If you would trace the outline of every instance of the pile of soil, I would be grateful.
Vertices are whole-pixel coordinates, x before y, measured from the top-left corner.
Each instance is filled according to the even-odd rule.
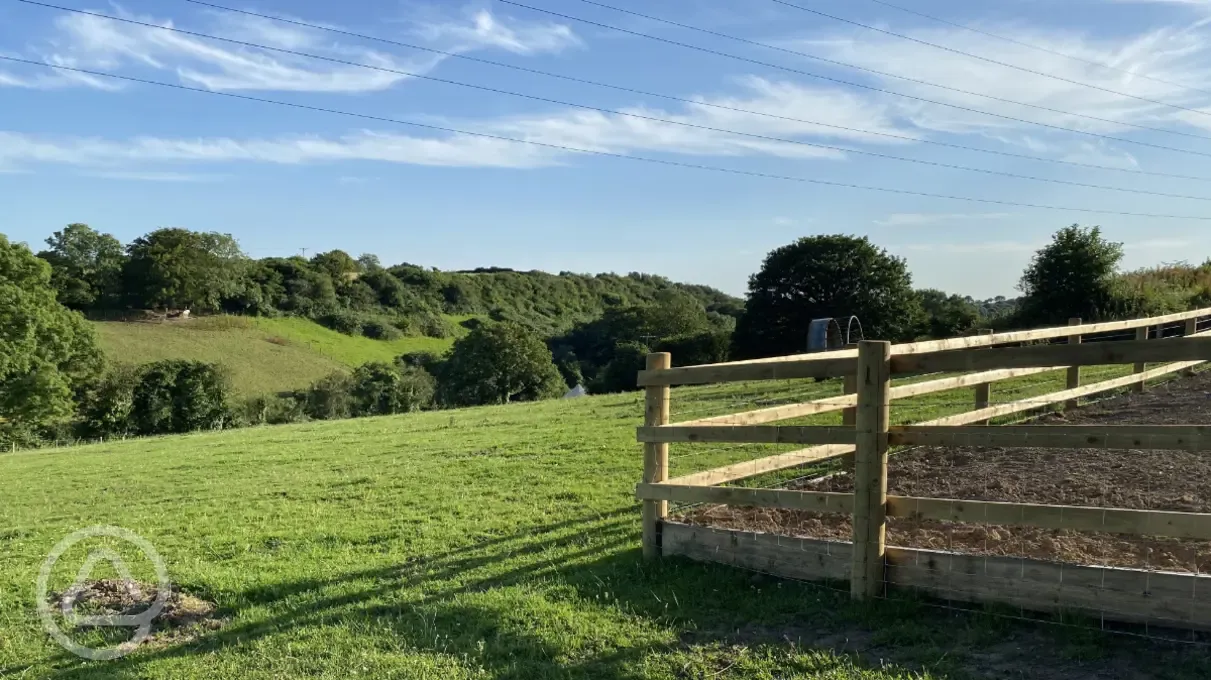
[[[1176,451],[1018,448],[925,447],[894,453],[889,464],[889,494],[923,497],[1211,513],[1211,454]],[[1027,557],[1090,565],[1142,568],[1205,573],[1211,570],[1211,541],[1174,539],[1021,527],[990,526],[892,517],[888,523],[887,544],[905,547],[951,550],[965,553]],[[1128,394],[1040,420],[1040,424],[1211,424],[1211,371],[1171,382],[1141,394]],[[692,524],[824,539],[849,540],[852,532],[849,516],[777,509],[722,506],[697,506],[685,510],[674,519]],[[853,479],[846,473],[819,480],[805,480],[790,487],[805,490],[853,492]]]
[[[120,579],[102,579],[87,582],[51,596],[52,611],[59,611],[69,604],[77,613],[95,616],[122,615],[135,616],[147,611],[158,598],[158,590],[155,585]],[[165,600],[163,611],[152,621],[152,634],[143,644],[171,641],[178,642],[200,632],[221,628],[225,621],[218,617],[215,604],[173,588]]]

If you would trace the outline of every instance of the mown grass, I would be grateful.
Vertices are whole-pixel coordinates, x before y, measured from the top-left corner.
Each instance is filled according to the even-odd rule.
[[[326,678],[705,679],[827,678],[869,680],[988,677],[1113,677],[1119,672],[1180,679],[1206,678],[1211,668],[1196,656],[1117,638],[972,614],[957,614],[910,602],[851,605],[846,593],[678,559],[645,562],[639,554],[639,508],[632,494],[643,467],[634,429],[642,419],[641,396],[630,394],[369,419],[315,423],[170,437],[0,456],[0,676],[8,678]],[[66,653],[44,635],[34,610],[34,584],[41,564],[54,544],[74,530],[100,523],[125,527],[147,538],[164,557],[176,585],[218,604],[227,624],[219,630],[145,647],[116,662],[84,662]],[[754,394],[770,400],[841,391],[838,382],[798,382],[675,389],[674,406],[730,411],[756,407]],[[940,395],[919,411],[940,414],[969,408],[971,389]],[[1041,379],[1002,385],[1000,394],[1023,396],[1055,388]],[[70,582],[85,554],[82,548],[63,557],[54,582]],[[704,467],[704,459],[686,458],[681,472]]]
[[[256,318],[232,317],[208,317],[163,323],[149,322],[94,322],[104,351],[111,361],[139,364],[166,359],[189,359],[220,363],[230,372],[235,390],[241,395],[250,396],[302,388],[327,374],[373,361],[391,361],[401,354],[413,351],[444,352],[453,343],[453,338],[406,337],[388,342],[345,335],[303,318]]]

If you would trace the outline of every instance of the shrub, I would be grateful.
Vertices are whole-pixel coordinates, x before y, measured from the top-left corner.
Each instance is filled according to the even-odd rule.
[[[363,334],[364,318],[359,314],[349,310],[332,310],[318,316],[315,320],[324,326],[342,333],[355,336]]]
[[[140,368],[128,365],[119,365],[112,368],[83,396],[80,406],[79,434],[86,438],[99,437],[124,436],[133,432],[131,418],[134,402],[134,390],[140,379]]]
[[[713,330],[675,337],[657,344],[656,351],[670,353],[674,366],[698,365],[722,362],[728,360],[731,344],[731,333],[724,331]]]
[[[377,319],[366,320],[362,327],[362,332],[366,337],[378,340],[390,341],[403,337],[403,333],[396,327],[390,323]]]
[[[372,362],[358,367],[352,375],[350,390],[353,416],[387,415],[414,411],[431,406],[435,390],[435,379],[421,368],[406,367],[401,371],[389,364],[381,362]]]
[[[228,406],[228,381],[218,365],[195,361],[168,360],[147,364],[132,392],[131,421],[133,431],[141,435],[178,433],[204,429],[221,428],[232,420],[232,414]]]
[[[397,366],[402,370],[407,367],[419,368],[435,376],[440,374],[441,366],[445,360],[442,356],[436,353],[427,351],[417,351],[403,354],[398,357],[395,362]]]
[[[242,423],[250,426],[283,424],[306,421],[308,418],[304,408],[306,397],[305,393],[285,393],[277,395],[263,395],[246,400],[243,404],[240,412]]]
[[[588,387],[591,393],[597,394],[632,391],[639,389],[637,385],[638,372],[645,368],[647,354],[651,351],[645,345],[638,343],[621,343],[614,350],[613,357],[605,366]]]
[[[343,372],[336,372],[318,380],[309,387],[305,394],[303,409],[307,416],[313,419],[322,420],[340,419],[349,417],[352,412],[352,399],[351,395],[352,381],[350,376]]]
[[[451,337],[456,334],[455,325],[443,315],[427,312],[421,316],[419,320],[421,332],[424,336],[441,339]]]

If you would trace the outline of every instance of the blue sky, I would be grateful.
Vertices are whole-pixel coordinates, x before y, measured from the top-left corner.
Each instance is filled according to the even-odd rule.
[[[608,4],[775,46],[970,92],[945,90],[661,24],[576,0],[523,0],[527,5],[778,65],[783,69],[707,54],[504,3],[277,0],[216,0],[221,4],[505,63],[766,114],[762,116],[580,84],[171,0],[139,1],[58,0],[55,4],[354,62],[686,123],[848,149],[839,151],[692,128],[525,99],[0,0],[0,55],[608,153],[930,193],[1127,212],[1211,216],[1211,203],[1022,180],[864,156],[862,151],[1067,181],[1211,198],[1211,182],[1117,172],[1113,168],[1211,178],[1211,2],[1199,0],[1002,0],[986,3],[898,0],[896,4],[1037,46],[1124,69],[1112,70],[928,20],[870,1],[793,0],[796,4],[1055,77],[1035,75],[804,12],[769,0],[605,0]],[[554,271],[645,271],[741,293],[767,251],[801,236],[819,233],[861,233],[909,261],[916,284],[979,296],[1010,295],[1032,251],[1067,223],[1096,224],[1126,245],[1128,267],[1211,257],[1211,222],[1080,213],[889,194],[642,163],[0,62],[0,232],[35,246],[65,223],[81,221],[126,240],[163,225],[229,232],[255,257],[340,249],[447,269],[494,265]],[[820,80],[798,70],[1016,118],[1130,140],[1111,141]],[[936,146],[931,141],[1099,166],[1079,167]],[[1049,108],[1056,112],[980,97],[978,93]]]

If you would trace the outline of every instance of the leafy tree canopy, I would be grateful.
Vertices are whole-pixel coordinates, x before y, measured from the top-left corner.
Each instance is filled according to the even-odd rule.
[[[84,224],[73,223],[45,240],[50,249],[38,253],[38,257],[46,260],[52,264],[51,282],[57,293],[59,301],[70,308],[82,310],[117,306],[121,300],[121,274],[126,258],[121,242],[111,235],[99,233]]]
[[[244,281],[246,260],[231,235],[215,233],[204,233],[175,228],[167,228],[152,232],[133,241],[127,248],[129,258],[124,271],[125,285],[135,304],[148,308],[190,309],[213,311],[220,309],[223,298],[238,294]]]
[[[738,321],[733,343],[733,353],[742,358],[784,355],[805,352],[808,325],[815,318],[859,316],[867,338],[898,341],[911,338],[921,315],[920,304],[911,286],[911,278],[904,260],[890,255],[870,242],[868,238],[839,235],[822,235],[804,238],[769,252],[760,271],[750,277],[748,296],[744,312]]]
[[[80,314],[69,310],[57,301],[55,289],[51,285],[51,268],[46,262],[34,256],[25,245],[12,243],[0,234],[0,439],[23,438],[39,430],[65,421],[73,414],[75,393],[96,377],[105,363],[91,327]]]
[[[1064,323],[1069,317],[1080,317],[1089,321],[1113,315],[1115,303],[1115,275],[1123,254],[1122,244],[1103,238],[1099,227],[1082,227],[1075,224],[1057,231],[1052,242],[1037,252],[1024,272],[1019,285],[1023,295],[1019,303],[1020,322],[1032,325]]]
[[[506,322],[480,326],[465,337],[456,341],[442,367],[439,382],[440,398],[444,403],[463,406],[538,400],[557,396],[562,393],[564,382],[553,361],[551,352],[536,333],[518,324]]]

